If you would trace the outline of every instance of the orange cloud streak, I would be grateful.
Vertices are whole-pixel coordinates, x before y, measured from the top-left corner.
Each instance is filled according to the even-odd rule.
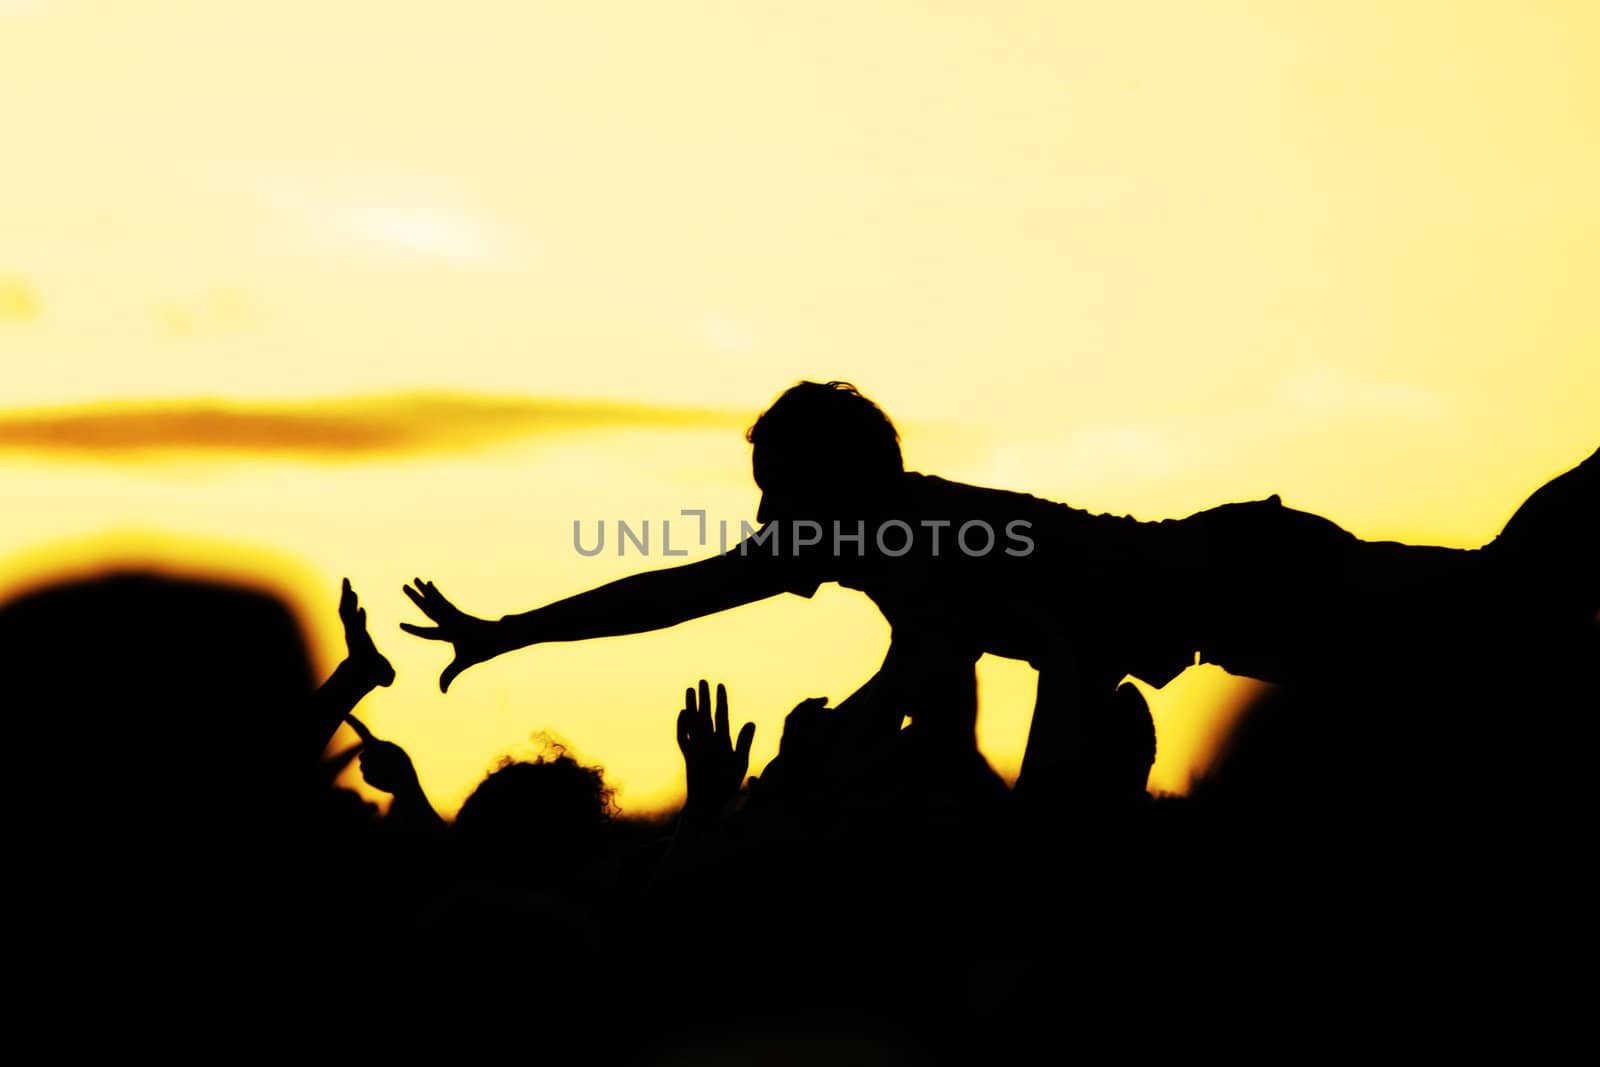
[[[25,452],[66,458],[119,459],[167,453],[270,456],[293,459],[357,459],[388,455],[437,452],[484,446],[523,437],[595,428],[662,427],[726,427],[739,421],[733,414],[672,407],[529,398],[499,398],[460,394],[409,394],[396,396],[271,403],[228,403],[198,400],[159,401],[0,413],[0,451]]]

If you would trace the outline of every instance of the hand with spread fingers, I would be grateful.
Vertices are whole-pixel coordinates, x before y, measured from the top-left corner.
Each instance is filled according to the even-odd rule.
[[[692,687],[685,690],[685,705],[677,717],[677,738],[686,765],[687,791],[685,813],[699,817],[712,817],[724,810],[737,794],[746,776],[755,730],[753,722],[744,724],[735,740],[731,733],[728,699],[725,687],[718,683],[714,713],[708,681],[701,680],[697,690]]]
[[[403,590],[407,596],[435,625],[429,626],[401,623],[401,630],[428,640],[447,642],[453,646],[455,655],[439,677],[440,692],[447,692],[453,680],[470,667],[496,657],[509,649],[501,637],[498,623],[470,615],[460,610],[439,592],[433,583],[417,578]]]

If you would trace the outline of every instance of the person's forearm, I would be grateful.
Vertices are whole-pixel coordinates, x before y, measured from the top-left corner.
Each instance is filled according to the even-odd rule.
[[[367,676],[351,660],[347,659],[340,663],[319,689],[313,694],[309,721],[307,727],[310,747],[317,755],[324,751],[343,720],[379,683]]]
[[[720,818],[704,813],[692,814],[687,807],[680,814],[677,827],[666,852],[652,875],[652,881],[666,882],[703,872],[715,866],[722,857],[724,842],[723,824]]]
[[[574,641],[654,631],[717,612],[763,597],[731,586],[719,578],[719,571],[707,568],[701,563],[635,574],[523,614],[505,616],[499,623],[508,651],[537,643]]]

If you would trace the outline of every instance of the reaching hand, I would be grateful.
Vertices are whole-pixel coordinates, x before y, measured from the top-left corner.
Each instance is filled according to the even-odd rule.
[[[685,760],[688,796],[685,809],[708,814],[721,811],[738,791],[746,776],[755,729],[753,722],[744,724],[735,743],[731,738],[728,702],[725,686],[718,684],[714,717],[708,682],[701,680],[698,689],[698,700],[695,688],[685,689],[685,705],[677,719],[678,744]]]
[[[367,629],[365,609],[361,608],[349,579],[343,581],[339,610],[347,647],[347,660],[361,672],[362,677],[369,680],[376,686],[387,687],[395,681],[395,672],[391,664],[377,648]]]
[[[447,692],[452,681],[467,668],[495,657],[505,650],[498,642],[497,623],[463,613],[443,596],[432,583],[416,577],[412,585],[404,586],[404,593],[437,625],[429,626],[401,623],[401,630],[429,640],[449,642],[454,648],[454,658],[441,674],[439,684],[441,692]]]

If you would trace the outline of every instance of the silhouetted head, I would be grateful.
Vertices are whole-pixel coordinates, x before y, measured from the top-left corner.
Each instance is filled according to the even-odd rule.
[[[562,874],[565,868],[588,861],[611,819],[611,793],[599,768],[584,766],[564,753],[555,757],[526,761],[506,760],[484,780],[462,806],[455,819],[455,833],[480,862],[506,880],[534,887]]]
[[[839,513],[858,500],[867,499],[904,470],[897,431],[884,412],[849,383],[837,381],[822,383],[806,381],[787,389],[746,433],[753,447],[753,476],[763,493],[757,520],[823,517]]]
[[[316,769],[317,749],[307,748],[297,717],[313,689],[311,660],[305,639],[289,605],[271,593],[225,583],[139,572],[116,572],[41,588],[0,605],[0,648],[13,682],[57,715],[18,716],[10,739],[17,751],[38,753],[66,745],[74,752],[73,787],[79,803],[140,806],[159,811],[166,800],[185,796],[221,757],[237,808],[262,791],[305,786]],[[61,769],[43,760],[25,771],[53,778]]]

